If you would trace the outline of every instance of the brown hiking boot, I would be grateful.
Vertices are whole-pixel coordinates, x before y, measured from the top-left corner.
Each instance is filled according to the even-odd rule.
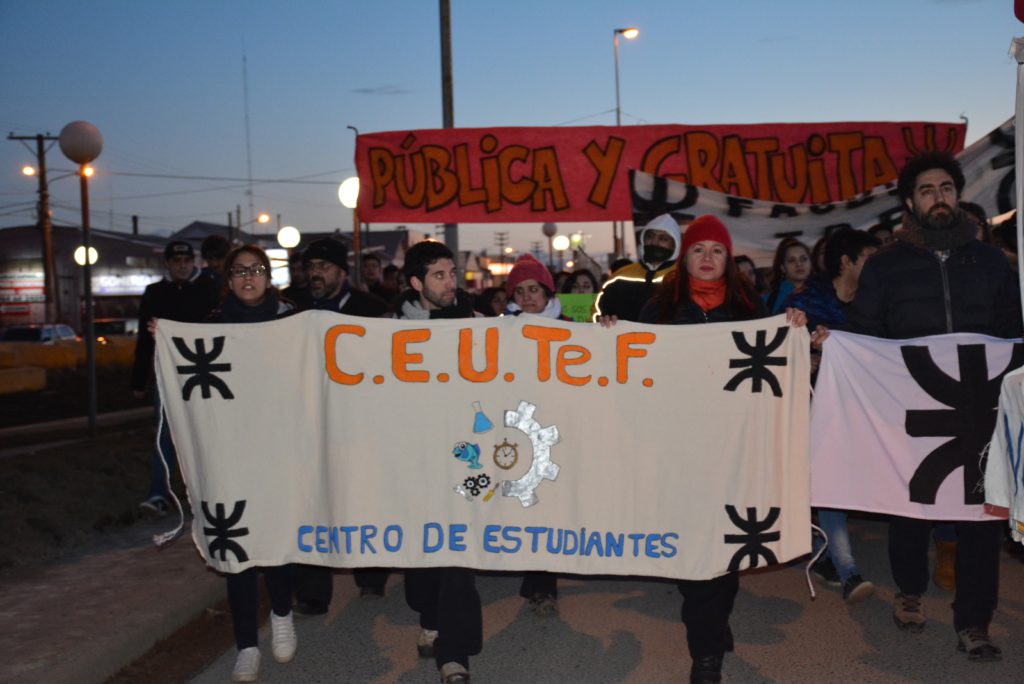
[[[953,542],[935,541],[936,551],[934,570],[933,573],[933,581],[936,586],[944,590],[953,592],[955,589],[955,560],[956,556],[957,542]]]
[[[893,616],[895,622],[900,629],[909,632],[921,632],[926,624],[926,618],[921,603],[921,597],[916,595],[897,593],[895,598]]]

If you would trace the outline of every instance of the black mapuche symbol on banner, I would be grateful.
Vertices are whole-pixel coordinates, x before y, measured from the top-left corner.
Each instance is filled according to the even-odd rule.
[[[226,560],[226,552],[231,551],[240,563],[248,560],[248,556],[243,547],[232,539],[249,535],[248,527],[235,528],[243,515],[246,505],[246,500],[235,502],[230,516],[225,516],[225,506],[222,502],[215,505],[216,514],[212,516],[207,502],[203,500],[201,505],[204,517],[214,527],[204,527],[203,531],[205,535],[213,537],[208,546],[208,552],[212,558],[219,550],[221,562]]]
[[[957,345],[960,381],[955,380],[937,367],[927,346],[902,346],[901,350],[908,372],[928,395],[951,409],[906,410],[905,426],[907,435],[913,437],[953,437],[925,456],[909,482],[909,501],[934,505],[939,487],[954,470],[963,466],[964,504],[984,504],[984,493],[979,485],[983,478],[983,459],[980,455],[993,434],[1001,385],[1005,373],[1024,364],[1024,345],[1015,344],[1007,368],[990,380],[985,344]]]
[[[744,380],[751,379],[753,393],[761,393],[764,381],[771,387],[774,396],[782,398],[782,390],[776,377],[767,366],[787,366],[786,356],[770,356],[770,354],[779,348],[788,335],[789,326],[779,328],[771,342],[766,344],[767,330],[757,330],[754,345],[748,343],[743,333],[733,331],[732,336],[739,351],[749,357],[745,359],[730,359],[729,368],[744,368],[723,387],[727,391],[735,391]]]
[[[777,563],[777,556],[763,544],[780,540],[781,532],[768,532],[778,519],[781,511],[780,507],[771,507],[763,520],[757,520],[757,509],[753,507],[747,507],[747,518],[743,520],[735,506],[726,505],[725,509],[732,523],[745,534],[724,534],[724,543],[729,544],[742,544],[740,548],[733,556],[729,564],[729,571],[736,571],[741,569],[741,564],[744,558],[749,558],[749,564],[746,568],[759,567],[759,557],[763,557],[767,565]]]
[[[213,338],[213,348],[208,354],[206,350],[206,341],[202,339],[195,339],[195,351],[191,350],[182,338],[172,337],[173,342],[178,351],[186,360],[191,361],[194,365],[180,365],[176,367],[179,374],[194,376],[187,379],[182,389],[183,400],[188,401],[197,384],[201,389],[202,398],[207,399],[211,398],[211,388],[216,389],[224,399],[233,399],[234,396],[224,381],[213,373],[225,373],[231,371],[231,363],[213,363],[222,352],[224,348],[224,336]]]

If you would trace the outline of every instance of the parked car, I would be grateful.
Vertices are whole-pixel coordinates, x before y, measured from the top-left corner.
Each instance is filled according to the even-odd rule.
[[[59,341],[80,341],[79,337],[71,327],[65,324],[33,324],[29,325],[17,325],[6,328],[0,335],[0,341],[7,342],[32,342],[46,344],[53,344]]]
[[[138,320],[134,318],[99,318],[94,320],[94,332],[97,338],[124,335],[133,336],[137,335],[138,329]]]

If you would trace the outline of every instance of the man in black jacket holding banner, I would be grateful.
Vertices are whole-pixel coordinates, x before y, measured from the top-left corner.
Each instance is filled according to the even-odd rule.
[[[1000,251],[976,240],[976,224],[957,206],[965,181],[960,165],[949,153],[924,152],[909,160],[899,176],[898,193],[907,210],[895,243],[879,251],[864,266],[849,318],[852,331],[883,338],[900,339],[960,332],[976,333],[1003,338],[1017,338],[1021,333],[1020,300],[1014,276]],[[957,522],[956,590],[954,604],[954,627],[959,637],[958,648],[972,660],[999,660],[1002,651],[992,643],[987,630],[997,603],[999,554],[1005,521],[999,520]],[[898,587],[893,616],[898,628],[915,633],[924,628],[926,620],[920,601],[929,581],[928,552],[933,521],[892,515],[889,533],[889,554],[893,577]],[[992,433],[996,413],[993,405],[991,425],[974,427]],[[982,478],[982,465],[977,466],[979,482]]]

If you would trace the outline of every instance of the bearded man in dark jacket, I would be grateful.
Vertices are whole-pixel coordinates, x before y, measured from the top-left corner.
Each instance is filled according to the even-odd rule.
[[[897,339],[958,332],[978,333],[1003,338],[1014,338],[1021,334],[1020,304],[1015,277],[999,250],[976,240],[977,225],[957,207],[965,181],[959,164],[949,153],[927,152],[912,158],[902,170],[898,183],[899,196],[908,211],[894,243],[877,252],[865,265],[848,319],[852,331],[884,338]],[[956,555],[956,589],[953,609],[959,649],[972,660],[996,660],[1002,653],[989,639],[988,628],[997,603],[999,554],[1005,521],[955,522],[958,540]],[[893,614],[897,626],[906,631],[921,631],[926,621],[920,599],[930,580],[927,555],[932,521],[892,516],[889,531],[890,564],[898,589]]]

